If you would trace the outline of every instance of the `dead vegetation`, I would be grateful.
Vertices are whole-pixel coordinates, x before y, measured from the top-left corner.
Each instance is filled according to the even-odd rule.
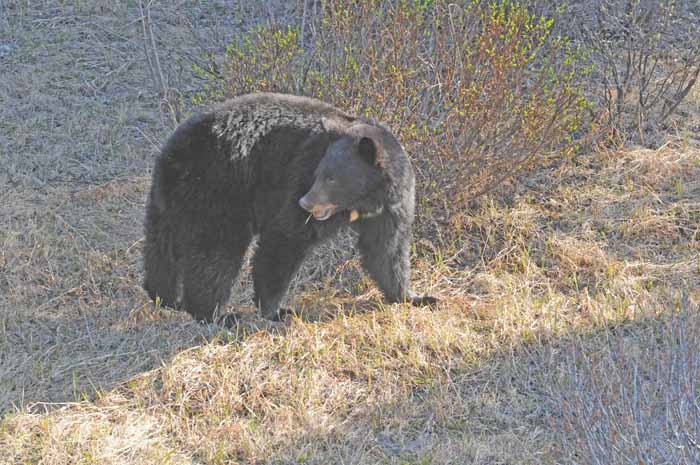
[[[686,127],[687,123],[678,109],[690,91],[696,86],[700,72],[700,33],[698,29],[700,11],[697,4],[683,0],[669,2],[654,0],[627,1],[609,0],[598,0],[587,2],[575,0],[563,8],[574,19],[570,33],[580,42],[587,45],[594,68],[589,96],[597,102],[598,119],[620,140],[631,140],[652,147],[656,146],[667,130],[675,126]]]
[[[140,287],[141,224],[151,158],[172,123],[150,82],[141,41],[138,4],[98,1],[85,4],[5,2],[0,4],[0,66],[13,72],[0,82],[0,311],[0,463],[86,464],[165,463],[459,464],[464,463],[658,463],[660,456],[674,463],[691,463],[698,438],[696,407],[698,314],[700,195],[700,150],[691,130],[656,149],[600,150],[538,169],[508,192],[478,198],[449,225],[461,241],[418,236],[413,260],[415,288],[442,297],[442,304],[433,312],[400,306],[383,307],[377,292],[361,273],[348,236],[318,252],[299,275],[291,294],[301,315],[286,326],[266,327],[252,312],[237,333],[193,323],[185,314],[153,309]],[[195,2],[171,6],[153,3],[152,18],[170,85],[186,93],[196,87],[187,68],[177,74],[176,48],[198,57],[191,37],[218,37],[252,7],[215,3],[206,12]],[[250,310],[250,282],[247,274],[237,287],[231,309]],[[700,97],[696,91],[688,97],[697,107]]]
[[[424,228],[433,221],[443,222],[464,208],[470,199],[499,187],[503,182],[540,163],[543,157],[574,149],[569,136],[581,126],[586,107],[581,84],[586,74],[578,48],[552,34],[553,20],[530,13],[524,3],[508,1],[499,2],[467,1],[462,2],[373,0],[364,2],[319,2],[310,10],[302,0],[297,15],[263,23],[236,33],[226,48],[220,76],[199,68],[200,74],[208,79],[206,88],[196,97],[203,100],[259,91],[287,92],[316,97],[359,115],[380,120],[389,126],[412,155],[418,172],[417,189],[421,212],[430,218],[419,222]]]

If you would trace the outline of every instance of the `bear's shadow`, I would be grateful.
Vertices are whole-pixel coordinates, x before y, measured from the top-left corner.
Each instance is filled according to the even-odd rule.
[[[257,246],[254,242],[248,251],[239,280],[233,287],[232,297],[223,314],[235,315],[236,326],[229,328],[215,324],[202,324],[192,319],[187,313],[166,308],[157,310],[141,288],[138,275],[127,285],[129,292],[105,305],[86,303],[85,312],[77,312],[69,297],[57,300],[48,307],[31,311],[31,318],[11,318],[6,321],[0,341],[0,412],[30,406],[32,410],[40,411],[54,409],[66,403],[95,398],[105,392],[130,382],[141,374],[167,364],[182,352],[211,343],[241,343],[255,333],[285,334],[292,323],[290,318],[280,324],[263,319],[252,305],[253,288],[249,264]],[[303,264],[292,284],[283,305],[294,310],[294,317],[306,323],[322,322],[377,311],[383,308],[381,293],[375,289],[367,292],[368,286],[357,286],[365,277],[354,249],[355,234],[347,230],[333,240],[318,247]]]
[[[249,336],[264,334],[285,335],[294,324],[294,318],[306,323],[323,322],[380,310],[382,306],[381,301],[375,298],[355,297],[344,291],[333,290],[331,297],[319,297],[315,290],[300,293],[299,298],[294,298],[298,289],[290,289],[290,303],[295,312],[282,322],[273,322],[262,318],[250,301],[229,303],[222,315],[230,315],[235,322],[230,328],[220,324],[203,324],[192,319],[187,313],[166,308],[156,308],[142,291],[139,299],[100,310],[91,315],[71,316],[60,309],[36,314],[34,318],[9,320],[4,329],[2,363],[2,376],[0,380],[0,412],[28,408],[32,411],[53,410],[67,403],[98,398],[102,393],[130,383],[140,375],[168,364],[181,353],[210,344],[244,343]]]

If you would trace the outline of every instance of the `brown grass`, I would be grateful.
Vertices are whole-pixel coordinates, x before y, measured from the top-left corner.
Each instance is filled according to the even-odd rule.
[[[415,238],[414,288],[442,297],[437,310],[382,305],[378,292],[363,275],[351,250],[352,236],[344,236],[310,258],[294,284],[290,299],[301,315],[284,325],[267,325],[250,311],[250,277],[243,276],[230,307],[250,312],[238,333],[194,323],[182,313],[153,309],[140,287],[141,223],[151,157],[168,130],[169,117],[161,117],[157,96],[145,89],[148,78],[133,5],[100,1],[80,6],[46,2],[38,7],[13,2],[0,4],[0,43],[16,46],[0,58],[0,66],[16,71],[0,84],[0,146],[0,376],[0,463],[84,464],[163,463],[315,463],[389,464],[466,463],[586,463],[566,449],[578,439],[560,399],[570,394],[570,364],[582,354],[595,364],[618,350],[599,335],[606,328],[645,328],[627,333],[642,351],[663,334],[663,318],[677,307],[682,290],[694,306],[699,300],[700,150],[682,137],[657,150],[634,149],[595,153],[535,172],[507,197],[484,196],[452,224],[464,240],[442,250],[428,237]],[[191,48],[189,29],[172,18],[196,17],[195,6],[164,11],[154,4],[154,19],[161,27],[164,55],[178,43]],[[108,83],[104,86],[80,91],[91,82]]]

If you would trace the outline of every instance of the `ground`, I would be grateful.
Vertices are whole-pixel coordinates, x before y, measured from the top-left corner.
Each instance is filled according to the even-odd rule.
[[[202,13],[199,1],[171,7],[153,6],[161,59],[177,96],[161,102],[145,58],[137,4],[97,2],[0,2],[0,277],[0,463],[391,463],[575,463],[569,445],[578,438],[566,419],[572,407],[561,399],[586,398],[578,391],[569,391],[580,354],[594,366],[624,345],[628,358],[643,360],[656,352],[655,339],[664,335],[664,316],[680,308],[692,313],[699,298],[700,151],[692,133],[683,132],[658,149],[597,150],[533,172],[519,190],[505,198],[481,197],[472,212],[453,224],[468,240],[463,247],[439,248],[428,238],[416,237],[414,290],[443,298],[437,310],[382,305],[379,293],[363,276],[348,235],[327,246],[308,261],[290,291],[291,304],[302,314],[285,325],[268,325],[251,313],[237,333],[196,323],[183,313],[153,309],[140,285],[143,211],[154,155],[174,125],[169,106],[193,111],[187,95],[199,87],[183,56],[196,57],[223,44],[242,11],[223,2]],[[250,312],[252,287],[247,272],[234,291],[231,308]],[[688,97],[698,105],[698,91]]]

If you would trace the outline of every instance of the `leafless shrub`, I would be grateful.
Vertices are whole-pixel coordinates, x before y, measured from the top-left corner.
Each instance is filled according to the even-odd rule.
[[[574,343],[565,365],[565,371],[560,382],[555,383],[554,394],[560,415],[555,426],[560,427],[566,463],[602,464],[700,464],[700,355],[697,349],[700,342],[700,316],[697,305],[693,306],[685,297],[680,303],[679,309],[663,320],[638,328],[621,327],[606,330],[602,349],[597,343],[595,351],[588,350],[582,342]]]
[[[655,0],[598,0],[594,2],[579,2],[575,23],[580,26],[579,37],[592,53],[591,58],[596,69],[593,92],[597,99],[596,109],[600,120],[613,131],[613,135],[621,139],[629,139],[644,144],[652,143],[650,138],[667,124],[669,119],[697,82],[700,71],[700,22],[696,11],[686,2]]]

